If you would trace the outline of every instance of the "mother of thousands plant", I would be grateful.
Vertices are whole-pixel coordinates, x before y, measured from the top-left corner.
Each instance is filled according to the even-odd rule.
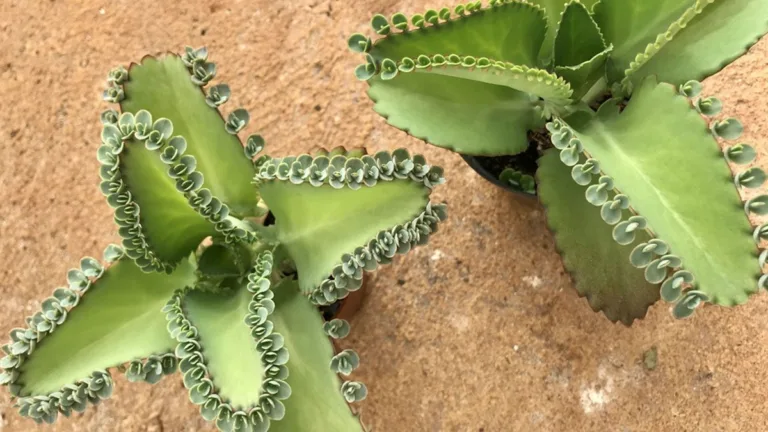
[[[101,189],[113,211],[123,245],[109,245],[104,252],[105,265],[88,256],[67,274],[67,285],[56,289],[23,327],[12,330],[1,364],[0,382],[8,387],[23,415],[47,424],[109,397],[114,386],[108,368],[119,367],[130,381],[154,382],[179,370],[192,402],[200,407],[201,415],[224,431],[363,431],[357,411],[347,405],[366,398],[366,386],[356,381],[340,381],[338,374],[348,376],[359,364],[358,354],[348,349],[335,353],[330,338],[343,338],[351,331],[348,322],[336,318],[323,323],[317,305],[330,305],[361,287],[363,274],[426,242],[446,213],[443,205],[430,205],[430,189],[443,182],[442,170],[403,150],[366,155],[363,150],[335,150],[284,158],[256,157],[265,144],[259,135],[251,135],[243,147],[237,135],[250,120],[247,111],[238,108],[224,118],[217,109],[231,97],[226,83],[201,90],[217,73],[205,49],[187,49],[183,56],[148,57],[127,69],[120,67],[110,72],[104,99],[118,104],[121,112],[105,110],[98,157],[101,164]],[[276,223],[264,226],[265,204]]]
[[[768,225],[753,228],[746,214],[768,214],[768,196],[756,194],[744,203],[738,191],[763,185],[766,173],[754,166],[732,174],[727,163],[750,164],[756,156],[753,147],[737,142],[721,150],[717,139],[734,141],[743,133],[738,119],[713,120],[723,106],[716,97],[699,97],[701,81],[737,58],[768,31],[768,0],[490,0],[485,8],[479,1],[414,15],[374,16],[370,24],[381,38],[376,41],[357,33],[348,40],[351,50],[365,54],[366,62],[354,71],[359,79],[369,81],[368,95],[375,103],[375,110],[392,125],[430,143],[465,155],[488,156],[469,159],[486,167],[516,189],[540,196],[566,268],[574,275],[576,288],[596,312],[602,310],[609,319],[629,324],[645,315],[648,307],[660,298],[672,303],[674,317],[688,317],[704,301],[727,307],[745,303],[749,295],[768,285],[768,276],[761,274],[768,254],[755,245],[768,238]]]

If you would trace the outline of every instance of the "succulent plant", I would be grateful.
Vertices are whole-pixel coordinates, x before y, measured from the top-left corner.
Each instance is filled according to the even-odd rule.
[[[249,122],[248,112],[239,108],[224,116],[217,109],[230,98],[230,88],[222,83],[203,90],[217,72],[205,49],[187,49],[183,55],[168,54],[110,71],[104,99],[119,104],[121,113],[110,109],[101,114],[103,126],[97,157],[101,164],[101,189],[113,211],[122,245],[109,245],[104,252],[104,264],[88,256],[67,273],[67,285],[56,288],[24,326],[10,331],[10,342],[2,347],[0,382],[8,387],[23,415],[46,424],[108,398],[114,390],[110,367],[124,371],[128,380],[152,383],[180,371],[192,403],[200,406],[201,415],[224,431],[364,430],[356,411],[348,406],[367,397],[364,384],[338,377],[352,374],[361,359],[349,348],[335,354],[331,338],[344,338],[350,331],[349,323],[340,319],[322,320],[318,307],[333,303],[361,287],[363,274],[426,242],[446,213],[443,205],[429,203],[430,189],[443,182],[442,170],[403,150],[366,155],[364,150],[337,149],[281,159],[258,155],[265,145],[260,135],[250,135],[243,146],[237,135]],[[274,224],[263,224],[267,208],[274,217]]]
[[[537,193],[547,210],[547,216],[566,267],[574,277],[576,288],[596,312],[602,310],[609,319],[629,324],[645,315],[648,307],[660,298],[672,303],[674,317],[688,317],[703,303],[731,306],[741,304],[768,282],[762,272],[768,253],[758,249],[768,236],[768,226],[752,227],[747,214],[768,214],[768,196],[759,194],[743,203],[739,191],[762,186],[766,173],[754,166],[730,172],[728,163],[749,164],[756,156],[753,148],[738,141],[743,125],[736,119],[715,120],[723,105],[716,97],[700,97],[701,81],[735,60],[768,31],[768,1],[757,0],[491,0],[485,6],[479,1],[414,15],[373,16],[371,24],[379,40],[355,33],[348,41],[351,50],[365,55],[366,62],[355,70],[356,77],[369,83],[368,96],[375,102],[374,109],[393,126],[427,142],[466,155],[490,156],[519,155],[533,148],[539,158],[535,174],[511,165],[502,180],[520,190]],[[732,141],[722,151],[718,141]]]

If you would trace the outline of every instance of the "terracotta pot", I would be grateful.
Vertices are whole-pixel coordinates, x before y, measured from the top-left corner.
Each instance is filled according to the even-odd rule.
[[[362,306],[369,292],[369,287],[368,283],[369,278],[367,274],[364,274],[362,287],[356,291],[349,293],[349,295],[343,299],[337,302],[339,305],[332,317],[349,321],[352,319]]]
[[[319,307],[326,321],[333,319],[342,319],[349,322],[357,314],[364,303],[365,299],[369,293],[369,276],[364,273],[362,287],[356,291],[352,292],[346,297],[329,306]],[[334,354],[338,354],[345,349],[345,345],[339,339],[329,338],[334,350]]]

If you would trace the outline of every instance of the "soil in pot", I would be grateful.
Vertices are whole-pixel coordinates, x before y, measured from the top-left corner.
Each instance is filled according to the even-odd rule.
[[[537,168],[537,161],[545,150],[552,147],[549,132],[543,128],[538,130],[528,132],[529,146],[525,151],[516,155],[492,156],[476,156],[462,155],[465,161],[479,174],[487,180],[507,190],[530,196],[536,196],[536,187],[535,176]],[[607,92],[590,106],[596,111],[603,103],[611,98],[611,92]],[[626,106],[629,100],[625,98],[619,105],[620,113]]]
[[[525,151],[516,155],[492,156],[463,156],[469,165],[483,177],[487,180],[507,190],[534,197],[536,193],[535,175],[537,168],[537,161],[544,149],[551,147],[548,132],[543,129],[538,131],[528,131],[529,146]]]
[[[358,290],[350,292],[345,298],[341,299],[330,305],[326,306],[320,306],[319,308],[325,320],[328,321],[335,318],[349,321],[359,311],[368,292],[368,288],[367,284],[368,280],[368,275],[363,275],[363,284]]]

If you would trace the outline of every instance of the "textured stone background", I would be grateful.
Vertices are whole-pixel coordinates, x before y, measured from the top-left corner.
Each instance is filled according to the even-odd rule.
[[[430,1],[359,0],[354,2],[333,0],[249,1],[0,0],[0,260],[0,329],[5,333],[33,312],[83,254],[94,255],[116,238],[110,212],[97,188],[98,114],[105,108],[99,97],[109,67],[137,60],[146,53],[183,49],[184,44],[207,45],[219,67],[219,82],[230,83],[235,96],[225,109],[246,106],[253,116],[248,130],[263,132],[273,155],[295,154],[316,145],[366,145],[375,150],[406,145],[448,169],[449,182],[435,193],[450,204],[452,216],[432,243],[381,271],[345,345],[357,348],[364,362],[357,376],[368,384],[371,393],[364,405],[364,419],[378,431],[704,431],[768,430],[768,328],[765,323],[768,295],[761,295],[736,310],[708,309],[687,322],[674,322],[664,305],[655,306],[645,320],[628,329],[591,312],[585,300],[578,298],[562,268],[539,205],[513,198],[478,179],[455,155],[431,148],[387,126],[375,113],[351,71],[361,59],[345,50],[346,36],[364,30],[372,13],[415,12],[441,5]],[[51,431],[210,431],[189,403],[178,379],[168,379],[156,386],[130,385],[120,377],[114,398],[76,419],[60,421]],[[729,113],[745,120],[748,139],[764,151],[768,146],[768,40],[763,40],[744,57],[705,84],[707,93],[718,93]],[[17,418],[5,392],[0,392],[0,431],[39,430],[31,421]],[[644,351],[658,347],[658,368],[649,372],[641,364]]]

